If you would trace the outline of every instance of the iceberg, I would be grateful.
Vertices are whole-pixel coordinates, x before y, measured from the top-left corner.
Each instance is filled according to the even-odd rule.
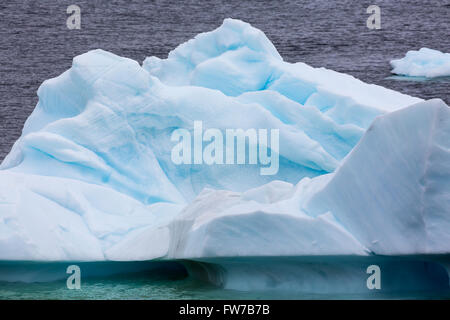
[[[445,77],[450,76],[450,53],[444,53],[437,50],[426,48],[422,48],[417,51],[414,50],[408,51],[406,55],[402,59],[391,60],[390,63],[393,68],[391,72],[395,74],[414,77],[423,77],[428,78]]]
[[[285,62],[263,32],[240,20],[226,19],[218,29],[198,35],[170,52],[167,59],[149,57],[140,65],[135,61],[101,50],[94,50],[75,57],[71,68],[58,77],[45,81],[38,90],[39,102],[25,124],[22,134],[0,166],[0,260],[61,262],[66,261],[98,262],[103,261],[183,261],[190,273],[232,289],[265,289],[271,282],[292,283],[306,290],[325,291],[344,278],[352,281],[359,262],[331,262],[324,257],[359,257],[368,261],[375,256],[419,255],[442,266],[446,278],[450,251],[450,108],[440,99],[426,101],[375,85],[365,83],[351,76],[323,68],[314,68],[306,64]],[[254,150],[266,149],[279,158],[279,169],[271,175],[260,174],[260,167],[254,163],[211,163],[191,163],[174,163],[172,156],[174,145],[173,132],[180,129],[195,135],[195,125],[200,122],[205,130],[220,135],[230,129],[251,130],[278,130],[279,148],[267,142]],[[423,271],[421,262],[402,262],[401,266],[415,275]],[[234,263],[235,259],[274,258],[272,262],[263,265],[247,262]],[[290,257],[313,260],[284,260]],[[385,265],[398,263],[383,260]]]

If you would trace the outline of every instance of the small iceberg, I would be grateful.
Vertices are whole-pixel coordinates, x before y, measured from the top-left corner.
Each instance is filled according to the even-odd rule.
[[[444,53],[437,50],[422,48],[417,51],[408,51],[405,57],[401,59],[391,60],[392,73],[398,75],[423,78],[427,79],[431,78],[448,77],[450,76],[450,53]]]

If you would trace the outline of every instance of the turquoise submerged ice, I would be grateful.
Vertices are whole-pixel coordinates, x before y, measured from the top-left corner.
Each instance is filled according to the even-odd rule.
[[[450,253],[450,109],[439,99],[424,101],[378,86],[364,83],[348,75],[299,63],[285,63],[273,45],[262,32],[239,20],[227,19],[217,30],[201,34],[172,51],[166,59],[147,57],[142,67],[135,61],[100,50],[94,50],[74,58],[72,67],[59,77],[45,81],[38,90],[39,102],[24,126],[23,133],[1,165],[0,178],[0,260],[80,261],[125,260],[252,256],[286,256]],[[171,134],[177,127],[192,130],[194,121],[202,121],[204,128],[279,129],[279,171],[274,175],[261,175],[257,165],[175,165],[171,159]]]
[[[437,50],[422,48],[417,51],[408,51],[405,57],[390,62],[393,69],[392,72],[396,74],[415,77],[423,77],[430,78],[450,76],[450,53],[444,53]]]

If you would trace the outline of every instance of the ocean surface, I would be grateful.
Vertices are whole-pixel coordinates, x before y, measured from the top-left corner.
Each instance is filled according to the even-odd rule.
[[[69,68],[73,57],[92,49],[100,48],[141,62],[148,56],[166,57],[169,51],[199,33],[217,28],[224,18],[231,17],[243,20],[264,31],[287,62],[304,62],[316,67],[324,67],[352,75],[366,82],[381,85],[411,95],[427,99],[438,97],[450,104],[450,79],[407,81],[403,78],[391,77],[389,61],[404,56],[407,51],[427,47],[450,53],[449,21],[450,13],[450,1],[444,0],[376,0],[347,0],[339,1],[319,0],[297,1],[218,1],[149,1],[71,0],[55,1],[12,0],[0,2],[0,161],[4,158],[21,133],[23,125],[37,103],[36,91],[44,80],[57,76]],[[215,298],[219,299],[260,298],[280,298],[309,299],[317,296],[304,294],[293,294],[247,293],[220,289],[184,276],[157,278],[144,273],[134,275],[86,279],[81,290],[67,290],[64,280],[30,284],[0,282],[0,299],[63,299],[146,298],[154,299]],[[381,30],[371,30],[366,27],[367,7],[375,3],[381,7]],[[69,30],[66,25],[67,16],[66,9],[71,3],[81,7],[81,30]],[[413,296],[395,295],[392,298],[423,298],[427,295],[418,294]],[[318,298],[362,298],[357,296],[332,296]]]
[[[65,280],[42,283],[0,283],[0,300],[145,300],[186,300],[190,299],[195,300],[199,299],[204,300],[359,300],[363,299],[372,300],[384,300],[388,299],[405,300],[427,299],[432,300],[450,300],[450,294],[415,292],[411,293],[369,294],[314,294],[294,292],[245,292],[233,290],[220,289],[209,284],[197,281],[190,278],[174,279],[154,279],[146,274],[130,274],[107,278],[91,278],[83,281],[80,289],[68,290]]]

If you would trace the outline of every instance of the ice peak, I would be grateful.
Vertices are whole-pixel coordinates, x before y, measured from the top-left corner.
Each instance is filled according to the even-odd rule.
[[[153,56],[146,59],[142,65],[145,69],[165,83],[171,85],[186,85],[191,84],[220,90],[227,95],[237,95],[246,91],[260,90],[268,80],[273,71],[272,63],[277,62],[282,62],[282,58],[272,43],[263,32],[242,21],[228,18],[224,20],[221,26],[212,31],[199,34],[192,39],[180,45],[170,52],[167,59],[162,59]],[[230,78],[239,79],[238,83],[227,87],[225,80]],[[219,79],[222,84],[217,84],[214,80],[218,75],[224,77]]]
[[[196,65],[208,59],[216,57],[226,52],[240,49],[247,48],[259,54],[264,54],[280,60],[283,60],[272,43],[263,32],[247,23],[240,20],[229,18],[225,18],[221,26],[212,31],[199,34],[192,39],[180,45],[175,49],[169,53],[169,57],[190,59],[191,63]]]

